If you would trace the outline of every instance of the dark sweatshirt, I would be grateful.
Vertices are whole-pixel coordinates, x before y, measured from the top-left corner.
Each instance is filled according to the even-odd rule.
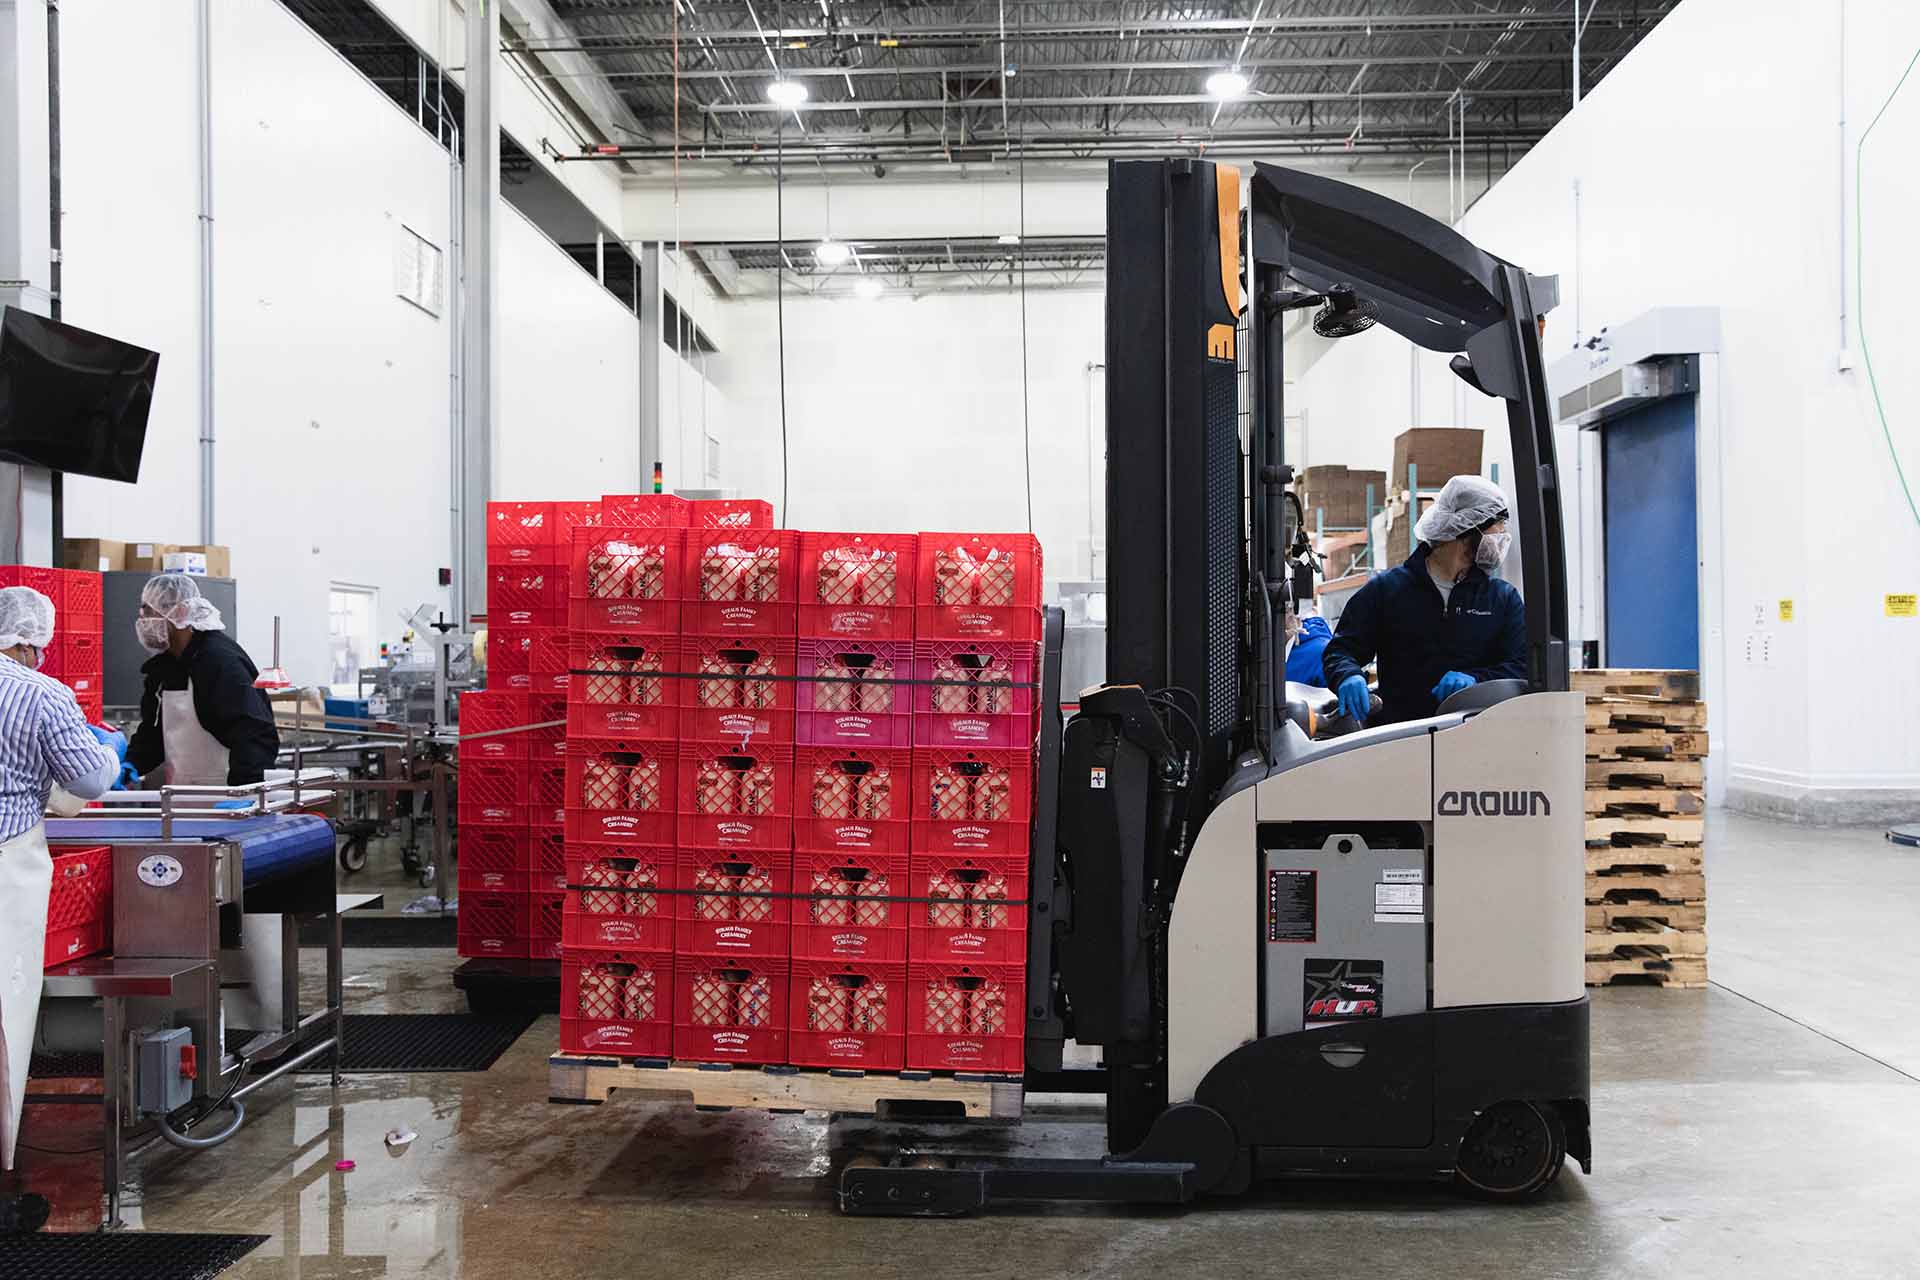
[[[160,693],[192,688],[194,706],[202,727],[229,751],[228,785],[237,786],[260,782],[277,757],[280,742],[266,694],[252,686],[259,671],[238,644],[223,631],[197,631],[179,658],[166,651],[156,655],[141,667],[145,682],[141,704],[141,722],[129,745],[127,760],[144,776],[165,760]]]

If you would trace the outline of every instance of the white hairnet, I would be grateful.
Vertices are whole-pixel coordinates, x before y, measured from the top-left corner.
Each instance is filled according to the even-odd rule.
[[[217,607],[203,596],[192,576],[176,573],[156,575],[142,589],[142,604],[176,627],[184,630],[213,631],[224,630],[224,622]]]
[[[41,592],[24,586],[0,587],[0,650],[24,644],[43,650],[49,647],[53,638],[55,622],[55,608],[52,601]]]
[[[1461,476],[1451,477],[1416,524],[1415,537],[1433,547],[1452,540],[1507,514],[1507,501],[1502,491],[1490,481],[1477,476]]]

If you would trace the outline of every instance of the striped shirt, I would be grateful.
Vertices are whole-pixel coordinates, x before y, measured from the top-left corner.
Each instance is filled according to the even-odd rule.
[[[70,688],[0,654],[0,841],[13,840],[43,820],[53,784],[71,784],[98,772],[114,754],[91,733]]]

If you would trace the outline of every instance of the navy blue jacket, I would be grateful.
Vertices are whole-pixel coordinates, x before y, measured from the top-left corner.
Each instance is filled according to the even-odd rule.
[[[1438,709],[1431,691],[1447,671],[1458,671],[1480,680],[1526,677],[1524,602],[1511,584],[1490,577],[1476,565],[1455,585],[1445,606],[1426,566],[1430,547],[1422,543],[1402,565],[1373,577],[1348,603],[1322,660],[1327,688],[1333,689],[1378,657],[1378,691],[1385,708],[1369,724],[1383,724],[1429,717]]]
[[[1332,636],[1332,629],[1323,617],[1311,616],[1302,620],[1300,632],[1287,656],[1285,674],[1286,681],[1316,686],[1323,685],[1323,659],[1324,651]]]

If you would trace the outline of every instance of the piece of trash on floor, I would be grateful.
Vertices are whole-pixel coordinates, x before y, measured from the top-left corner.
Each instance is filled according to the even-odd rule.
[[[413,1130],[397,1127],[388,1131],[385,1137],[386,1144],[391,1154],[400,1155],[416,1139],[417,1135]]]
[[[349,1159],[344,1159],[336,1162],[334,1167],[336,1171],[343,1172],[352,1172],[356,1167],[356,1161]]]
[[[435,914],[452,909],[458,909],[452,904],[445,904],[438,895],[428,894],[414,900],[403,906],[401,914],[408,916],[426,914]]]

